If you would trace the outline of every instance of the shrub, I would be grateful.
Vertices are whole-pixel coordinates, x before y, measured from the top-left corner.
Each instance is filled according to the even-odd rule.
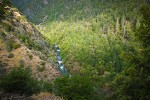
[[[13,40],[9,40],[7,43],[7,49],[10,53],[13,49],[16,49],[20,47],[21,45]]]
[[[19,16],[18,19],[19,20],[25,21],[26,19],[26,17],[24,16]]]
[[[3,64],[0,60],[0,75],[3,75],[5,71],[5,69]]]
[[[0,20],[6,17],[4,16],[5,12],[4,10],[5,10],[3,6],[3,5],[0,4]]]
[[[31,54],[29,54],[30,61],[31,60],[33,59],[33,55]]]
[[[24,60],[20,60],[19,65],[19,66],[23,68],[24,66]]]
[[[11,72],[8,74],[4,76],[0,83],[1,88],[5,89],[4,90],[4,91],[12,93],[17,93],[22,94],[27,93],[25,92],[30,90],[31,93],[30,87],[31,89],[31,87],[27,85],[32,82],[30,80],[31,74],[28,69],[24,69],[20,67],[16,67],[14,68],[13,68]],[[30,92],[26,92],[28,93]]]
[[[0,62],[0,68],[3,67],[4,67],[1,61]]]
[[[94,99],[93,92],[94,92],[93,87],[92,80],[91,82],[90,78],[84,76],[84,77],[77,75],[71,77],[69,76],[64,76],[59,78],[55,80],[54,85],[54,93],[58,95],[62,96],[67,99],[70,100],[90,100]]]
[[[13,58],[14,56],[14,54],[13,53],[9,53],[8,58]]]
[[[40,91],[43,92],[47,91],[48,92],[52,92],[52,84],[50,84],[50,83],[46,81],[40,80],[38,84],[40,88]]]
[[[19,94],[21,95],[23,94],[28,96],[33,94],[38,93],[42,91],[49,91],[53,90],[51,88],[51,84],[50,84],[47,82],[40,80],[42,81],[39,81],[35,78],[31,77],[31,70],[29,68],[15,67],[14,67],[10,73],[3,76],[2,79],[1,81],[0,79],[0,88],[2,88],[4,92],[13,93]]]
[[[29,32],[29,34],[28,32],[29,36],[32,36],[33,33]]]
[[[43,62],[41,64],[42,66],[46,66],[44,65],[47,63]]]
[[[22,34],[19,34],[19,38],[24,42],[26,41],[26,36]]]
[[[6,36],[7,35],[3,32],[0,32],[0,37],[1,37],[5,38]]]
[[[13,42],[15,41],[11,41],[7,42],[7,51],[10,52],[12,51],[13,47]]]
[[[106,70],[102,67],[98,66],[97,68],[96,66],[97,72],[98,70],[99,75],[103,75],[105,71]]]
[[[38,65],[37,68],[38,71],[43,72],[45,70],[45,66]]]
[[[13,43],[13,49],[17,49],[18,48],[21,46],[20,44],[16,42],[17,43]]]
[[[9,0],[2,0],[2,3],[5,7],[7,5],[11,6],[11,4]]]

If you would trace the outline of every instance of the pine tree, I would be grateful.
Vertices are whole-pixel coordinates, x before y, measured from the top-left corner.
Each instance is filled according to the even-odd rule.
[[[140,27],[137,31],[135,35],[136,35],[137,39],[138,39],[142,49],[138,50],[137,49],[136,55],[131,56],[130,58],[132,65],[126,68],[123,73],[117,76],[115,82],[116,89],[115,90],[118,98],[132,99],[137,100],[146,100],[150,98],[150,84],[149,86],[150,80],[150,16],[150,8],[148,7],[143,7],[141,10],[141,12],[143,16],[143,20]]]

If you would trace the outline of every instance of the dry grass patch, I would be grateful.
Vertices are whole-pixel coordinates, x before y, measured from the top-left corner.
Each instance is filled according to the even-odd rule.
[[[53,94],[46,92],[41,92],[41,93],[37,95],[33,95],[31,98],[31,99],[36,100],[64,100],[64,99],[58,96],[56,96]]]

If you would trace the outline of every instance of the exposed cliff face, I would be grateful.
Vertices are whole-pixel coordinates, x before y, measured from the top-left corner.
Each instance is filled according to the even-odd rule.
[[[7,6],[1,3],[0,2],[1,7],[0,8],[1,12],[0,21],[0,70],[1,74],[2,74],[11,70],[12,67],[22,64],[26,67],[30,67],[32,70],[33,76],[37,77],[38,79],[42,79],[50,81],[54,80],[54,79],[60,75],[60,73],[56,66],[55,61],[55,54],[52,48],[52,47],[34,26],[29,22],[28,22],[24,16],[22,16],[18,10],[12,7]]]

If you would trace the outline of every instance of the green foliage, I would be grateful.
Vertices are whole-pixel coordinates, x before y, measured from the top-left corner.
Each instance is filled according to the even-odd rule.
[[[23,21],[27,20],[25,16],[21,15],[23,16],[20,16],[19,15],[18,20],[23,20]]]
[[[7,49],[10,53],[13,49],[16,49],[20,47],[21,46],[20,43],[15,42],[13,39],[9,39],[11,40],[7,40],[6,45],[7,43]]]
[[[2,32],[0,32],[0,37],[2,37],[4,39],[6,36],[6,34]]]
[[[7,0],[2,0],[0,4],[0,20],[5,18],[7,13],[9,12],[5,9],[6,4],[7,5],[11,6],[10,2]]]
[[[80,76],[81,75],[76,75],[74,76],[64,76],[59,78],[55,80],[54,85],[54,93],[58,95],[62,96],[67,99],[72,100],[90,100],[94,99],[93,94],[93,84],[91,80],[89,79],[91,78]]]
[[[127,1],[125,0],[121,2],[117,0],[108,0],[110,1],[104,0],[78,0],[70,1],[64,0],[50,2],[46,5],[41,7],[44,9],[38,9],[32,6],[35,4],[39,6],[44,2],[39,0],[35,1],[28,2],[24,0],[21,2],[17,2],[14,0],[13,2],[21,11],[26,12],[25,9],[32,9],[34,14],[32,16],[27,13],[23,13],[27,16],[30,16],[30,20],[33,22],[38,23],[46,16],[49,16],[42,23],[43,27],[46,27],[46,29],[42,31],[43,35],[49,38],[49,42],[52,44],[59,44],[62,51],[63,60],[65,65],[68,70],[72,71],[72,68],[69,66],[74,66],[77,62],[80,67],[88,66],[89,67],[96,67],[103,66],[105,70],[113,72],[120,73],[127,65],[124,60],[122,55],[126,52],[130,52],[131,47],[132,48],[130,43],[133,42],[133,33],[132,26],[138,27],[138,22],[140,21],[140,17],[137,12],[140,6],[148,1],[144,0],[142,3],[138,1]],[[42,50],[44,45],[43,45],[42,41],[35,41],[34,45],[37,50]]]
[[[13,53],[9,53],[8,56],[8,58],[13,58],[14,56],[14,54]]]
[[[25,66],[24,60],[20,60],[19,62],[19,66],[23,67],[21,68],[25,67],[24,64]]]
[[[44,65],[47,63],[43,62],[41,64],[42,66],[46,66]]]
[[[31,82],[30,80],[31,74],[28,69],[24,69],[20,67],[16,67],[18,68],[13,68],[11,72],[7,75],[4,76],[0,83],[1,88],[3,88],[6,92],[15,93],[24,94],[25,92],[30,90],[31,94],[32,93],[31,86],[28,86],[29,81]],[[29,91],[28,93],[30,94]]]
[[[33,55],[31,54],[29,54],[30,61],[31,60],[33,59]]]
[[[3,67],[4,67],[4,66],[0,60],[0,68]]]
[[[0,20],[6,17],[4,17],[5,11],[5,10],[3,6],[3,5],[0,4]]]
[[[45,70],[45,66],[41,65],[38,65],[37,68],[38,71],[43,72]]]
[[[29,38],[31,37],[26,34],[19,34],[18,36],[21,40],[29,49],[36,48],[34,45],[34,42]],[[30,35],[30,34],[29,33],[29,35]]]
[[[7,49],[10,53],[12,51],[13,47],[13,42],[15,41],[11,41],[7,42]]]
[[[114,83],[115,87],[114,87],[116,92],[117,98],[135,99],[140,100],[149,99],[150,97],[150,85],[149,87],[150,79],[150,57],[149,59],[150,53],[150,43],[149,45],[150,37],[150,17],[149,19],[150,13],[150,8],[148,7],[144,7],[142,8],[143,20],[140,27],[137,31],[136,36],[139,40],[140,45],[141,43],[141,48],[140,50],[136,49],[137,55],[129,55],[131,56],[130,59],[132,64],[123,71],[122,74],[118,75],[115,79]]]
[[[1,0],[3,5],[6,6],[7,5],[11,6],[11,4],[9,0]]]
[[[30,32],[28,33],[30,37],[31,36],[34,34]]]
[[[46,92],[44,91],[48,92],[52,92],[52,84],[46,81],[42,81],[41,79],[41,82],[40,80],[38,85],[40,88],[40,92]]]
[[[0,62],[0,76],[4,74],[6,70],[5,71],[4,65],[1,60]]]
[[[101,67],[96,67],[97,70],[99,75],[104,75],[105,69],[104,68],[100,66]]]
[[[13,49],[16,49],[20,47],[21,46],[20,43],[15,42],[13,45]]]
[[[142,19],[138,12],[138,11],[143,4],[149,5],[149,1],[147,0],[140,1],[136,0],[121,0],[123,1],[115,0],[74,0],[70,1],[66,0],[58,0],[48,1],[48,4],[43,6],[43,1],[37,0],[30,1],[22,0],[22,2],[16,2],[16,0],[13,2],[20,7],[20,11],[26,12],[27,8],[34,14],[32,16],[29,12],[25,13],[33,23],[37,23],[35,24],[41,23],[42,27],[46,27],[46,29],[42,29],[42,32],[45,37],[48,37],[51,44],[59,44],[62,52],[61,54],[66,68],[73,73],[77,73],[81,75],[81,76],[75,76],[71,78],[67,76],[59,78],[55,81],[54,89],[56,94],[62,95],[66,98],[71,99],[90,99],[85,96],[83,90],[88,91],[86,95],[92,96],[94,94],[89,94],[90,89],[86,90],[85,87],[93,83],[88,84],[83,82],[84,78],[80,77],[84,76],[86,81],[92,81],[95,86],[96,90],[102,90],[97,94],[102,94],[102,98],[105,97],[103,94],[109,94],[109,92],[105,92],[105,89],[109,88],[111,81],[113,81],[114,91],[113,91],[115,99],[149,99],[149,75],[150,69],[149,64],[150,54],[149,37],[150,39],[149,31],[150,23],[149,16],[149,8],[142,8],[144,21],[140,23]],[[35,40],[33,45],[36,50],[42,50],[44,46],[42,41]],[[135,41],[135,37],[134,32],[139,28],[140,28],[135,36],[141,41],[139,42]],[[83,83],[80,89],[79,87],[80,83]],[[29,46],[30,41],[25,43]],[[39,6],[39,10],[35,5],[35,4]],[[86,80],[86,76],[90,76],[87,78],[90,80]],[[117,74],[117,76],[114,81],[114,79]],[[100,89],[104,87],[104,90]],[[82,93],[79,91],[81,89]],[[100,87],[96,86],[100,85]]]
[[[26,95],[30,95],[41,92],[42,91],[51,91],[51,85],[47,82],[40,80],[42,81],[39,81],[35,78],[31,77],[31,70],[28,68],[17,67],[13,68],[11,72],[3,76],[1,80],[0,81],[0,86],[3,90],[4,92],[15,93],[23,95],[23,94]]]

